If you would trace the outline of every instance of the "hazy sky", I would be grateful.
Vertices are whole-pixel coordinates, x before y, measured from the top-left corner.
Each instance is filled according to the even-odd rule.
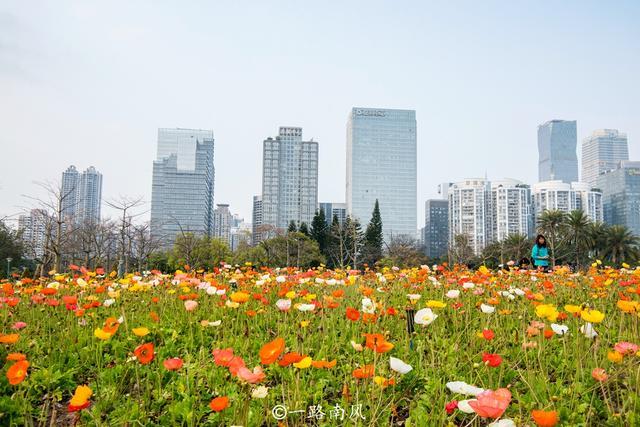
[[[83,170],[91,164],[103,173],[103,200],[121,195],[142,196],[150,203],[152,170],[158,127],[188,127],[213,129],[215,137],[215,199],[251,221],[251,197],[261,192],[262,140],[277,133],[279,126],[302,126],[304,138],[319,141],[319,201],[344,202],[347,114],[353,106],[416,109],[418,125],[418,223],[424,223],[424,200],[436,196],[437,183],[488,174],[489,178],[511,177],[533,184],[537,178],[536,125],[550,119],[575,119],[578,123],[578,143],[595,128],[617,128],[628,133],[631,159],[640,159],[640,1],[475,1],[410,2],[396,1],[201,1],[4,1],[0,2],[0,216],[14,214],[31,203],[21,195],[41,195],[34,181],[59,181],[61,172],[71,163]]]

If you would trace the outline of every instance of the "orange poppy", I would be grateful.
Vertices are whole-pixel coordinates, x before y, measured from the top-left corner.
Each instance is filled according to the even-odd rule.
[[[9,353],[6,358],[7,361],[19,361],[26,360],[26,355],[25,355],[22,353]]]
[[[152,311],[151,311],[149,315],[152,320],[153,321],[157,323],[160,321],[160,317],[159,316],[156,312]]]
[[[66,295],[62,297],[62,299],[65,304],[77,304],[77,296],[74,296]]]
[[[261,349],[259,353],[260,358],[262,364],[267,365],[274,363],[280,356],[284,350],[285,346],[285,342],[283,338],[278,337],[274,340],[264,345]]]
[[[226,396],[220,396],[222,397],[217,397],[211,400],[210,404],[209,405],[212,410],[216,412],[219,412],[225,409],[229,406],[229,398]]]
[[[134,354],[139,362],[144,365],[151,363],[154,357],[154,343],[146,343],[139,346],[134,350]]]
[[[557,425],[559,421],[558,411],[553,411],[533,410],[531,413],[532,418],[538,427],[553,427]]]
[[[27,370],[31,364],[26,360],[22,360],[13,364],[7,371],[6,375],[11,385],[16,385],[22,382],[25,378],[27,374]]]
[[[19,334],[9,334],[5,335],[0,335],[0,343],[3,344],[14,344],[18,341],[20,337]]]
[[[291,365],[291,364],[300,362],[305,356],[300,354],[296,352],[290,352],[283,355],[282,359],[278,361],[279,366],[284,367]]]
[[[352,371],[352,375],[354,378],[361,379],[373,377],[374,373],[374,365],[365,365]]]
[[[331,361],[317,360],[312,361],[312,365],[314,368],[321,369],[321,368],[328,369],[332,368],[336,366],[337,360],[335,359]]]
[[[391,342],[387,342],[382,334],[369,334],[365,333],[366,341],[365,346],[370,349],[378,353],[385,353],[389,351],[395,347]]]
[[[104,326],[102,329],[106,332],[113,335],[118,329],[120,324],[119,324],[118,320],[114,317],[110,317],[105,320]]]
[[[57,293],[57,290],[53,288],[46,288],[41,291],[41,293],[44,295],[49,295],[47,296],[54,295]]]

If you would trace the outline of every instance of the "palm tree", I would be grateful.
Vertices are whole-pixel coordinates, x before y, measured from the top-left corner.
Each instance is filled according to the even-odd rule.
[[[630,230],[626,227],[621,225],[614,225],[609,228],[605,252],[607,258],[614,264],[618,264],[625,261],[635,261],[638,257],[638,238],[632,234]]]
[[[522,234],[510,234],[502,241],[503,251],[505,256],[510,260],[517,262],[526,257],[527,258],[529,257],[530,245],[530,240],[526,235]]]
[[[607,237],[609,233],[609,227],[606,223],[598,222],[592,222],[589,226],[587,231],[590,237],[591,245],[590,249],[591,251],[591,256],[595,259],[600,259],[603,255],[606,248],[607,241]]]
[[[592,239],[589,232],[589,228],[591,221],[587,215],[581,210],[575,210],[566,215],[565,234],[565,239],[570,246],[574,256],[576,269],[580,267],[581,262],[588,253],[589,249],[592,245]]]
[[[556,244],[559,240],[566,223],[567,213],[559,210],[545,210],[538,219],[538,228],[546,237],[549,243],[550,253],[552,266],[555,266],[556,256]]]

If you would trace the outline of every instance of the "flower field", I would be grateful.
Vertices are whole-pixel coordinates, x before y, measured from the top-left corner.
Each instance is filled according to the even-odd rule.
[[[37,281],[25,279],[2,283],[0,347],[3,373],[0,382],[0,425],[261,425],[554,426],[640,425],[640,318],[640,270],[603,268],[595,263],[588,272],[574,274],[561,269],[549,274],[526,271],[448,269],[441,266],[373,271],[352,271],[238,268],[226,265],[211,272],[184,270],[166,276],[157,271],[121,278],[73,266],[68,272]]]

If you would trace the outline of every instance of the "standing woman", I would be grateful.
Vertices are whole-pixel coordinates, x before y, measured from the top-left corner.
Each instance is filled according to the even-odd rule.
[[[540,233],[536,238],[536,240],[531,253],[532,262],[535,268],[546,271],[549,269],[549,254],[545,237]]]

